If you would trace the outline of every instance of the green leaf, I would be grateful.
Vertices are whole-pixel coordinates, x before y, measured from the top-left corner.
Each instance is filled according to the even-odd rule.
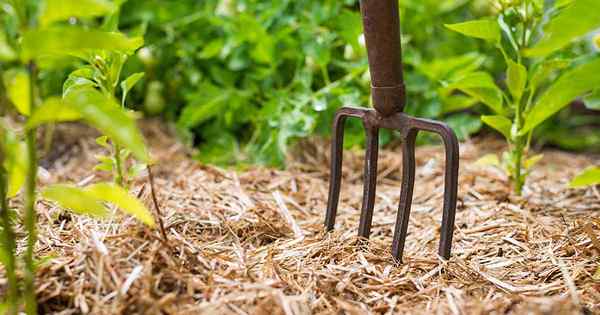
[[[16,52],[15,51],[6,40],[6,35],[4,31],[0,29],[0,61],[3,62],[9,62],[14,61],[18,57]]]
[[[495,154],[487,154],[475,161],[475,165],[484,166],[493,166],[500,167],[501,165],[500,161],[497,155]]]
[[[11,198],[17,195],[24,183],[27,175],[28,156],[26,144],[18,139],[15,133],[10,130],[4,130],[4,135],[2,143],[5,154],[4,167],[7,171],[8,175],[8,180],[7,198]]]
[[[523,164],[523,168],[527,170],[534,166],[536,164],[542,159],[544,155],[542,154],[537,154],[525,160]]]
[[[199,60],[200,59],[209,59],[218,56],[221,52],[223,48],[225,43],[223,39],[222,38],[218,38],[214,40],[205,45],[202,50],[198,55]]]
[[[570,188],[577,188],[595,185],[600,184],[600,167],[590,167],[580,174],[573,178],[569,185]]]
[[[12,70],[6,72],[3,77],[6,87],[8,97],[19,113],[25,116],[29,116],[31,108],[30,93],[30,80],[29,75],[26,71],[18,70]]]
[[[459,78],[447,86],[446,89],[458,89],[488,106],[495,112],[499,114],[504,114],[507,112],[503,107],[503,95],[501,90],[496,85],[490,74],[483,72],[473,72]]]
[[[507,79],[506,83],[509,90],[513,96],[516,103],[520,101],[526,86],[527,82],[527,69],[522,65],[509,60],[508,62],[507,75]]]
[[[478,100],[472,97],[463,95],[451,95],[446,97],[442,98],[443,105],[442,110],[442,114],[464,110],[471,107],[476,104]]]
[[[523,135],[530,131],[551,116],[566,106],[577,97],[591,90],[600,86],[600,58],[595,58],[590,61],[580,65],[562,75],[562,76],[539,97],[531,111],[526,116],[526,122],[519,134]]]
[[[503,116],[496,115],[492,116],[482,116],[481,119],[484,123],[495,129],[501,133],[506,139],[511,139],[511,134],[512,122],[507,118]]]
[[[155,226],[154,218],[148,209],[144,206],[142,202],[132,196],[123,188],[115,184],[109,183],[97,183],[86,188],[86,191],[97,198],[113,204],[126,213],[131,215],[143,223],[151,227]]]
[[[122,92],[122,104],[125,104],[125,100],[128,93],[135,85],[144,75],[143,71],[142,73],[135,73],[131,75],[123,81],[122,81],[120,85]]]
[[[493,20],[474,20],[466,22],[453,24],[445,24],[445,27],[456,32],[463,34],[467,36],[472,37],[483,39],[496,43],[500,42],[501,36],[501,31],[499,26],[497,22]]]
[[[136,125],[135,119],[128,115],[126,111],[116,104],[112,99],[108,98],[97,90],[89,89],[81,89],[73,92],[66,96],[64,101],[78,110],[82,117],[87,123],[96,128],[109,137],[113,141],[121,146],[130,150],[138,160],[148,163],[150,159],[141,133]]]
[[[479,118],[469,114],[463,113],[459,113],[450,116],[446,118],[446,121],[451,128],[456,132],[457,137],[461,140],[467,139],[470,135],[476,133],[481,129],[482,125],[481,121]]]
[[[110,145],[108,142],[109,139],[108,136],[101,136],[95,139],[95,141],[96,143],[106,149],[110,149]]]
[[[591,110],[600,110],[600,88],[594,91],[589,95],[585,96],[583,100],[586,107],[587,108]]]
[[[87,53],[99,50],[117,51],[122,53],[131,54],[137,49],[143,45],[143,38],[140,37],[128,38],[123,34],[114,32],[105,32],[94,30],[88,30],[77,27],[52,27],[50,28],[38,29],[27,32],[23,37],[22,44],[21,58],[25,61],[37,58],[49,56],[61,56],[68,55],[79,56],[83,53]]]
[[[600,19],[598,13],[600,10],[600,1],[596,0],[577,0],[563,10],[555,18],[554,17],[544,29],[544,34],[542,38],[533,48],[527,49],[524,53],[528,56],[544,56],[564,47],[577,38],[582,36],[600,27]]]
[[[55,202],[63,208],[70,210],[76,213],[94,216],[97,217],[107,217],[109,213],[108,209],[102,204],[101,200],[84,189],[71,185],[61,184],[47,186],[42,192],[43,199],[44,198]]]
[[[81,119],[80,113],[72,106],[68,104],[65,104],[61,98],[57,97],[49,97],[38,107],[27,121],[26,126],[27,129],[31,129],[43,124],[48,123],[62,122],[73,121]]]
[[[114,4],[105,0],[45,0],[43,3],[41,15],[39,20],[42,26],[45,26],[53,22],[66,20],[72,17],[77,17],[81,18],[102,16],[112,12],[117,8]]]
[[[554,71],[558,70],[563,69],[569,66],[572,60],[564,59],[553,59],[551,60],[547,60],[542,63],[534,70],[530,80],[530,85],[533,90],[537,89],[544,81],[548,80],[550,76]]]

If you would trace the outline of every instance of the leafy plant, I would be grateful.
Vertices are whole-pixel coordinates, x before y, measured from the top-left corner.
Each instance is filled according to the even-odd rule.
[[[36,214],[35,210],[37,163],[38,154],[36,141],[37,127],[43,124],[82,119],[108,136],[115,145],[128,150],[139,160],[147,163],[149,158],[142,136],[135,124],[135,119],[114,101],[114,87],[127,54],[131,54],[143,44],[143,38],[129,38],[119,32],[94,29],[80,25],[68,25],[63,22],[73,17],[85,19],[106,16],[104,26],[109,29],[117,19],[118,5],[104,0],[47,0],[40,8],[38,1],[8,1],[4,7],[7,14],[2,16],[12,37],[3,35],[2,57],[10,68],[4,71],[2,78],[8,101],[25,120],[25,124],[15,133],[2,125],[0,137],[0,183],[2,242],[0,261],[7,267],[9,283],[7,301],[9,314],[18,314],[20,294],[16,275],[16,249],[12,215],[7,202],[9,198],[13,198],[24,184],[24,223],[27,234],[27,246],[24,256],[25,267],[23,292],[26,314],[37,314],[34,280],[35,276],[34,251],[36,240]],[[142,203],[133,197],[121,186],[108,183],[98,183],[84,188],[66,185],[56,185],[46,188],[42,194],[45,198],[54,200],[65,208],[95,216],[102,216],[108,213],[105,203],[111,203],[150,226],[155,224],[150,213]],[[91,80],[82,76],[73,79],[63,97],[45,96],[38,84],[40,71],[63,65],[66,58],[100,61],[98,56],[117,59],[108,71],[91,74]],[[122,83],[122,103],[134,82],[131,78]],[[83,72],[91,69],[79,69]]]
[[[498,86],[494,77],[486,71],[471,72],[448,83],[446,87],[448,93],[459,91],[476,99],[487,106],[494,114],[480,117],[483,122],[501,133],[506,139],[509,145],[509,150],[503,154],[501,159],[485,158],[502,167],[511,177],[516,195],[520,194],[530,168],[541,159],[540,155],[528,156],[533,130],[576,98],[585,94],[600,86],[600,58],[595,54],[580,56],[570,56],[565,48],[578,38],[600,26],[600,21],[597,17],[600,7],[600,3],[593,0],[560,1],[553,4],[538,0],[506,1],[493,1],[497,11],[497,18],[471,21],[445,26],[449,29],[467,36],[483,39],[498,49],[504,57],[506,68],[503,87]]]

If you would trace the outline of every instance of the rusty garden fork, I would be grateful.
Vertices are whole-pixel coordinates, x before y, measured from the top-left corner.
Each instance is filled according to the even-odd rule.
[[[331,166],[329,196],[325,224],[326,228],[329,232],[334,228],[340,193],[344,129],[345,118],[352,117],[361,119],[366,132],[366,151],[364,171],[364,188],[359,227],[359,237],[369,238],[371,228],[376,189],[378,150],[378,137],[380,128],[399,130],[402,141],[403,170],[399,205],[392,246],[392,255],[401,262],[406,238],[412,200],[415,172],[415,140],[419,131],[433,132],[440,135],[445,145],[446,155],[444,199],[439,248],[439,255],[445,259],[450,258],[457,198],[459,159],[459,147],[456,135],[445,123],[412,117],[403,113],[405,102],[405,90],[403,79],[398,0],[361,0],[360,4],[372,84],[372,92],[373,109],[346,107],[340,108],[336,113],[333,124],[333,137],[331,147]]]

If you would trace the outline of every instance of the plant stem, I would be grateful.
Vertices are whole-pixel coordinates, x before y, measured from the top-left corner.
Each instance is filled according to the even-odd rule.
[[[124,187],[124,178],[122,162],[121,155],[121,149],[119,145],[115,143],[114,147],[115,151],[114,153],[114,157],[116,166],[116,173],[115,182],[120,186]]]
[[[37,304],[35,288],[35,276],[36,274],[34,260],[34,248],[37,240],[36,229],[35,192],[36,188],[37,166],[36,129],[32,128],[26,132],[26,140],[28,155],[28,166],[25,190],[25,228],[28,234],[26,251],[24,256],[25,266],[24,282],[25,310],[28,315],[37,315]],[[30,93],[31,111],[35,106],[35,87],[37,79],[37,68],[34,62],[30,62],[29,66],[30,82]]]
[[[15,235],[12,227],[12,223],[10,217],[7,196],[8,185],[7,178],[7,174],[3,167],[0,166],[0,214],[2,222],[3,232],[3,246],[7,254],[5,265],[8,284],[6,296],[6,301],[8,305],[7,314],[12,315],[16,315],[18,312],[18,292],[16,276],[15,255],[16,248]],[[4,161],[0,155],[0,157],[0,163]]]
[[[168,239],[164,225],[162,216],[162,212],[159,206],[155,191],[154,179],[150,164],[147,165],[148,177],[150,185],[152,199],[156,210],[160,229],[163,239],[166,244],[168,244]]]

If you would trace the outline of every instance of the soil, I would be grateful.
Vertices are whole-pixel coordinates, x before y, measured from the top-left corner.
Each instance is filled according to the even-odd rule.
[[[37,283],[40,306],[44,313],[65,314],[346,314],[438,313],[443,314],[547,314],[600,313],[600,188],[567,189],[568,179],[589,165],[600,164],[600,157],[549,150],[530,175],[522,198],[512,195],[505,174],[493,167],[474,163],[482,154],[502,151],[503,143],[490,137],[461,143],[460,187],[452,256],[447,262],[437,256],[443,192],[443,152],[441,146],[418,147],[414,199],[403,263],[395,262],[391,255],[391,243],[399,198],[401,155],[397,149],[381,150],[376,203],[371,239],[366,243],[356,237],[362,192],[362,151],[350,151],[345,154],[342,195],[335,232],[324,233],[323,225],[328,186],[328,143],[316,140],[302,144],[302,153],[290,158],[287,170],[254,167],[242,170],[226,169],[201,164],[191,158],[194,153],[176,142],[163,125],[151,121],[143,127],[157,163],[153,168],[159,202],[168,240],[164,240],[158,229],[151,229],[116,211],[113,218],[102,221],[64,211],[48,201],[38,201],[39,239],[36,253],[41,259]],[[95,155],[103,153],[83,126],[71,125],[59,128],[57,135],[85,134],[46,161],[39,186],[62,182],[85,184],[110,179],[109,175],[93,170]],[[153,209],[147,178],[143,175],[132,184],[131,191]]]

